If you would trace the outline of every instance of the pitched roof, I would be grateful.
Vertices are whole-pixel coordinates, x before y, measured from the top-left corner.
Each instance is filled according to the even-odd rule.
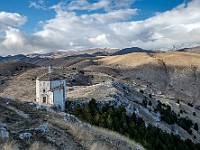
[[[65,79],[65,77],[57,74],[55,73],[47,73],[37,78],[38,80],[43,81],[50,81],[57,80],[61,80]]]
[[[64,91],[64,86],[62,84],[58,86],[50,89],[50,91],[54,92],[52,91],[54,91],[63,89]]]

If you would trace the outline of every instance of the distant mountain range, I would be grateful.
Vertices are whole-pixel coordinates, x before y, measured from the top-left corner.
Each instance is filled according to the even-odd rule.
[[[111,56],[122,55],[132,53],[155,53],[155,51],[151,50],[145,50],[138,47],[133,47],[129,48],[125,48],[120,50],[119,49],[109,48],[98,48],[90,49],[79,51],[57,51],[44,54],[33,53],[31,54],[26,55],[20,54],[12,56],[9,55],[9,56],[4,57],[0,56],[0,62],[13,61],[22,61],[37,64],[39,64],[39,62],[45,59],[45,60],[61,58],[68,57],[76,57],[87,58],[101,56]],[[195,47],[191,48],[186,48],[178,50],[173,50],[176,51],[181,52],[200,53],[200,47]]]
[[[199,47],[187,48],[185,48],[177,51],[183,52],[187,52],[196,53],[200,53],[200,45]]]
[[[118,51],[112,54],[112,56],[118,55],[122,55],[130,53],[139,52],[153,53],[155,52],[151,50],[146,50],[136,47],[132,47],[130,48],[126,48]]]
[[[22,61],[31,63],[34,62],[41,60],[43,58],[41,58],[37,56],[32,58],[25,56],[27,55],[20,54],[19,55],[9,56],[11,55],[4,57],[0,56],[0,62],[15,61]]]
[[[57,51],[44,54],[34,53],[26,55],[20,54],[12,56],[11,55],[4,57],[0,56],[0,62],[5,61],[18,61],[33,62],[40,61],[40,60],[45,58],[52,59],[60,58],[65,57],[89,57],[104,56],[121,55],[136,52],[152,52],[150,53],[154,52],[149,50],[144,50],[140,48],[136,47],[131,47],[133,48],[127,48],[119,50],[120,49],[108,48],[100,48],[90,49],[79,51]]]
[[[61,51],[57,51],[44,54],[32,53],[34,54],[28,54],[27,56],[32,58],[36,57],[45,58],[58,58],[71,56],[74,57],[90,57],[103,56],[107,56],[112,54],[113,53],[114,53],[120,49],[108,48],[94,48],[92,49],[83,50],[77,51],[73,51],[69,50],[68,52],[68,50],[64,51],[65,50]]]

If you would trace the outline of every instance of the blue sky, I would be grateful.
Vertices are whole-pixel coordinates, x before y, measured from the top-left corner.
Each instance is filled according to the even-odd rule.
[[[51,51],[62,50],[85,49],[95,47],[108,47],[119,48],[137,46],[147,49],[169,49],[177,45],[189,45],[199,43],[198,39],[194,33],[200,32],[199,25],[200,11],[199,13],[200,5],[199,0],[124,0],[122,1],[114,0],[40,0],[0,0],[0,55],[37,52],[42,53]],[[186,37],[185,39],[181,39],[182,35]],[[191,19],[191,23],[187,21]]]
[[[39,2],[36,0],[31,0],[33,1],[25,0],[1,0],[0,3],[0,11],[2,11],[14,13],[18,13],[22,15],[25,15],[28,19],[27,23],[20,28],[24,30],[22,31],[28,34],[32,33],[36,30],[34,29],[40,29],[40,26],[38,26],[38,22],[41,21],[48,20],[54,17],[55,13],[52,9],[46,10],[41,9],[37,9],[34,7],[30,7],[30,2]],[[132,8],[136,8],[140,9],[139,14],[130,19],[137,21],[146,19],[152,16],[157,12],[163,12],[169,10],[170,10],[178,5],[182,4],[185,0],[139,0],[132,4]],[[64,1],[56,0],[49,0],[45,2],[45,7],[50,7]],[[86,11],[79,11],[80,15],[82,13],[90,13],[92,12]],[[88,0],[90,1],[87,1],[92,3],[98,1],[96,0]],[[101,12],[98,10],[96,10],[96,12]]]
[[[21,27],[25,33],[33,33],[36,27],[37,29],[38,27],[38,22],[50,19],[54,17],[55,13],[53,10],[48,10],[44,11],[43,9],[37,9],[34,7],[29,7],[30,5],[30,1],[28,0],[1,0],[0,3],[0,11],[3,11],[13,13],[18,13],[27,17],[28,19],[28,21]],[[48,3],[50,7],[51,6],[55,4],[59,2],[55,0],[52,0],[55,2],[51,3]],[[37,1],[38,0],[34,1],[37,2]]]

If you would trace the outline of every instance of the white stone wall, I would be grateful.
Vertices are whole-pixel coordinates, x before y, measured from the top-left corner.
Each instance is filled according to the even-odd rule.
[[[53,99],[54,95],[55,94],[51,91],[49,91],[48,94],[49,98],[48,96],[48,103],[51,105],[55,104],[54,103]]]
[[[64,91],[63,96],[64,94],[64,101],[66,98],[66,81],[64,80],[54,80],[56,81],[51,81],[51,86],[50,84],[51,88],[57,87],[62,84],[64,87]]]
[[[62,111],[64,110],[65,98],[64,100],[63,93],[63,89],[60,89],[56,90],[52,93],[55,93],[52,95],[54,95],[53,99],[54,97],[54,103],[55,105],[59,105],[60,106]]]
[[[52,104],[60,105],[62,111],[63,109],[64,111],[64,107],[66,98],[66,81],[64,80],[45,81],[39,81],[37,78],[36,83],[36,101],[40,103],[43,103],[43,97],[46,97],[47,104],[54,105]],[[57,89],[53,91],[50,91],[50,89],[52,89],[61,85],[61,84],[63,85],[63,89]]]
[[[49,96],[50,85],[50,81],[42,81],[36,80],[36,101],[40,103],[43,103],[43,97],[47,97],[46,98],[48,104],[50,102],[48,101],[50,97]]]
[[[40,103],[40,83],[38,79],[36,79],[36,101]]]
[[[51,88],[57,87],[61,85],[62,84],[64,88],[62,89],[57,90],[53,91],[53,94],[54,104],[59,105],[60,105],[62,111],[63,109],[64,111],[66,96],[66,81],[64,80],[54,80],[56,81],[51,81]]]

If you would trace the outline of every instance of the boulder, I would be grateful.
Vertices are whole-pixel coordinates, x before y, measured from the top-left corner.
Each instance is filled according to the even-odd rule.
[[[70,121],[76,123],[80,122],[79,119],[77,119],[74,115],[68,114],[67,113],[64,117],[65,122],[66,121]]]
[[[43,125],[39,125],[39,127],[35,129],[37,132],[41,133],[45,133],[49,131],[48,125],[46,124],[41,124]]]
[[[9,138],[9,133],[6,127],[2,126],[4,127],[0,127],[0,137],[3,138]]]
[[[25,139],[29,139],[33,136],[31,135],[33,134],[26,132],[21,134],[20,133],[19,138],[23,140]]]

